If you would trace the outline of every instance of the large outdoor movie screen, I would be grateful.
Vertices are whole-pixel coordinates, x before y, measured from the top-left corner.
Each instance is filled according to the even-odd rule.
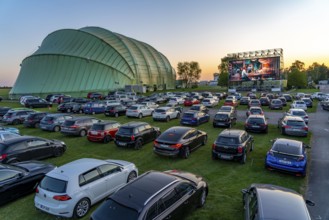
[[[243,81],[266,80],[276,80],[280,79],[280,57],[269,57],[265,58],[258,58],[239,60],[231,60],[228,65],[229,71],[229,81]]]

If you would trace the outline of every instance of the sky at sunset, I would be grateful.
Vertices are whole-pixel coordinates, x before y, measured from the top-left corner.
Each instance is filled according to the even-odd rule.
[[[221,58],[230,53],[277,48],[284,48],[284,62],[286,67],[296,60],[304,62],[307,67],[314,62],[323,63],[329,66],[329,0],[195,0],[35,0],[0,0],[0,86],[13,86],[20,69],[20,64],[24,58],[35,52],[47,35],[59,29],[77,29],[88,26],[97,26],[113,31],[149,44],[162,53],[168,58],[172,66],[176,68],[178,62],[189,61],[195,61],[199,62],[202,72],[201,80],[211,80],[214,72],[218,72],[217,67],[220,63]]]

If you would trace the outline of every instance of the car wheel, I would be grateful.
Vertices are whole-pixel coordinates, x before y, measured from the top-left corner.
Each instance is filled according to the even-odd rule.
[[[166,122],[169,122],[170,121],[170,117],[168,115],[166,118]]]
[[[61,126],[55,126],[53,130],[56,132],[59,132],[61,130],[60,127]]]
[[[247,159],[247,157],[246,153],[244,153],[240,161],[241,164],[245,164]]]
[[[111,137],[109,136],[105,136],[104,139],[103,143],[104,142],[105,143],[109,143],[111,141]]]
[[[205,204],[207,196],[207,192],[205,188],[203,189],[202,190],[202,191],[199,202],[198,207],[203,207]]]
[[[142,140],[140,139],[138,139],[135,144],[135,147],[134,147],[136,150],[140,150],[142,147]]]
[[[131,171],[133,172],[130,172],[127,178],[127,183],[133,180],[137,177],[137,175],[135,171]]]
[[[207,137],[206,135],[203,139],[202,144],[204,147],[206,145],[208,137],[207,139]]]
[[[176,117],[178,120],[180,118],[180,114],[178,113]]]
[[[14,125],[18,125],[20,123],[18,119],[16,119],[11,123]]]
[[[40,123],[35,123],[34,127],[37,128],[41,127],[40,126]]]
[[[115,113],[115,114],[116,119],[119,115],[118,113]]]
[[[83,137],[86,136],[86,132],[87,134],[86,130],[82,130],[79,132],[79,136]]]
[[[68,110],[67,108],[67,112],[70,113],[71,111],[70,107]]]
[[[74,209],[74,215],[75,217],[80,218],[84,217],[88,212],[90,208],[90,203],[89,199],[85,198],[84,198],[80,200],[76,205]]]
[[[92,115],[95,115],[95,112],[93,110]]]
[[[56,148],[55,151],[54,156],[57,157],[61,156],[64,152],[62,148]]]
[[[79,110],[79,113],[82,114],[84,112],[81,110]]]
[[[139,115],[138,115],[139,120],[140,119],[144,116],[140,113]]]
[[[183,158],[186,159],[190,156],[190,148],[186,146],[183,150]]]

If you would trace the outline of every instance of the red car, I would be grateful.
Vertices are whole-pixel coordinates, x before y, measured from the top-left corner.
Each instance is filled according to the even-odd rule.
[[[231,99],[226,99],[223,105],[224,106],[231,106],[236,107],[238,104],[239,103],[235,100]]]
[[[88,132],[87,139],[92,142],[100,142],[107,143],[114,139],[115,137],[115,135],[121,125],[117,122],[113,121],[102,121],[104,122],[95,123]]]
[[[191,99],[186,99],[184,102],[184,106],[191,106],[195,104],[200,104],[200,101],[198,99],[194,98],[189,98]]]

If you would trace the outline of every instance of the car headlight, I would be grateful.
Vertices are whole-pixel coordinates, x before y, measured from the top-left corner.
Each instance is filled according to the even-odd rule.
[[[59,142],[63,145],[66,145],[65,142],[61,141]]]

